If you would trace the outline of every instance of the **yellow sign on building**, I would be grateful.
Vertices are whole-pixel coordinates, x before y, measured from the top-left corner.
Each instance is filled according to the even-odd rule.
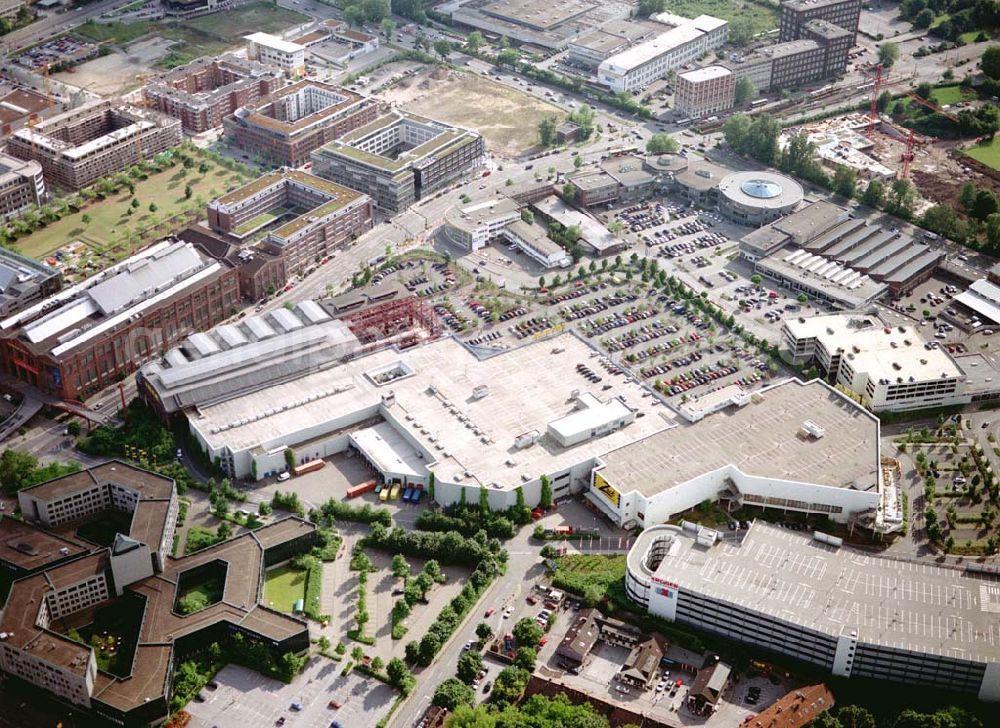
[[[609,501],[613,504],[616,509],[620,504],[620,493],[610,484],[604,479],[600,473],[594,473],[594,484],[597,490],[601,492],[605,497]]]

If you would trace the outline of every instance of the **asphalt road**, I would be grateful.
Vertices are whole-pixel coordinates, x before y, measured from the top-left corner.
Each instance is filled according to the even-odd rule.
[[[94,17],[119,5],[127,4],[122,0],[104,0],[90,3],[82,7],[60,12],[48,13],[34,23],[5,35],[0,41],[0,53],[7,53],[58,35],[86,21],[89,17]]]

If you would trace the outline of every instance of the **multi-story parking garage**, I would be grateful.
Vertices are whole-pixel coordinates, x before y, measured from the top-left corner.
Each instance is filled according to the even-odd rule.
[[[975,693],[983,701],[1000,701],[1000,627],[996,619],[1000,590],[997,576],[887,559],[849,550],[832,536],[803,534],[756,521],[746,533],[719,541],[719,533],[686,522],[682,527],[661,525],[644,530],[627,556],[626,591],[630,599],[647,608],[651,614],[814,664],[842,677],[866,677]]]

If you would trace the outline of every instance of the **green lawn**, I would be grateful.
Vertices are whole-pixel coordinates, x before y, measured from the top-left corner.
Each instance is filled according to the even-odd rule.
[[[280,207],[260,214],[236,228],[234,232],[238,235],[253,230],[286,214],[288,210]]]
[[[975,94],[971,92],[965,94],[958,83],[953,85],[940,87],[934,89],[931,95],[933,101],[941,106],[948,105],[953,105],[968,99],[974,98]]]
[[[706,14],[729,21],[737,17],[751,17],[755,34],[778,28],[778,17],[776,11],[761,4],[756,4],[752,2],[740,2],[736,0],[666,0],[666,12],[677,14],[685,17],[694,18],[701,14]]]
[[[237,42],[245,35],[255,32],[273,33],[308,22],[309,17],[301,13],[264,2],[260,2],[247,5],[237,9],[211,14],[185,21],[185,25],[208,34]]]
[[[605,596],[610,586],[624,579],[626,566],[626,556],[580,555],[568,555],[559,558],[557,570],[553,581],[553,585],[584,597],[589,604],[597,603]]]
[[[1000,170],[1000,137],[994,137],[990,143],[966,148],[962,151],[967,155],[979,161],[996,170]]]
[[[292,612],[296,601],[305,598],[306,579],[307,573],[289,566],[284,566],[266,572],[264,594],[266,604],[273,609],[284,612]]]
[[[129,233],[140,233],[157,220],[163,220],[193,206],[199,197],[206,201],[237,187],[243,183],[237,174],[207,161],[210,170],[204,175],[198,173],[197,167],[186,171],[179,165],[137,182],[135,197],[141,204],[133,215],[127,215],[132,199],[127,190],[88,205],[81,211],[69,214],[61,219],[17,240],[15,244],[22,253],[30,257],[40,258],[75,240],[82,240],[90,245],[98,252],[127,238]],[[189,201],[184,194],[185,186],[190,183],[192,187],[192,197]],[[154,202],[158,208],[155,213],[150,213],[147,206]],[[92,219],[86,225],[82,219],[85,213]]]
[[[95,42],[118,44],[127,44],[149,33],[179,42],[157,65],[167,67],[182,65],[198,57],[219,55],[236,45],[242,45],[242,36],[258,31],[273,33],[307,22],[310,18],[300,13],[264,2],[258,2],[240,8],[179,22],[164,22],[142,21],[131,23],[98,24],[90,21],[78,27],[75,32]]]

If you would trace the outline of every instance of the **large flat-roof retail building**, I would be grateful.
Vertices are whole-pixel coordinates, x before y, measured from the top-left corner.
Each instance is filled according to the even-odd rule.
[[[486,33],[506,37],[517,42],[549,50],[562,50],[572,40],[596,28],[600,28],[609,23],[629,20],[633,8],[626,3],[616,2],[604,3],[593,0],[554,0],[541,4],[534,0],[465,0],[440,6],[439,11],[450,10],[453,23],[478,29]]]
[[[209,226],[237,241],[243,241],[267,229],[263,245],[286,258],[287,273],[295,274],[373,228],[373,202],[367,195],[301,171],[284,169],[267,175],[209,203],[207,207]]]
[[[242,106],[224,120],[225,133],[230,142],[242,149],[278,165],[297,167],[308,161],[310,153],[324,144],[374,120],[378,115],[378,107],[374,102],[350,90],[318,81],[304,80],[280,89],[254,104]]]
[[[49,394],[68,399],[87,396],[112,385],[147,361],[192,332],[209,328],[235,313],[240,299],[237,273],[234,268],[205,254],[194,245],[168,240],[153,244],[140,253],[80,283],[64,289],[0,321],[0,361],[7,372]]]
[[[46,181],[50,185],[75,190],[88,186],[100,178],[111,175],[180,144],[182,140],[181,121],[159,113],[119,104],[109,100],[86,103],[80,107],[52,117],[33,126],[15,131],[8,140],[7,153],[19,159],[36,161],[40,164]]]
[[[624,376],[611,378],[600,390],[589,391],[576,368],[595,354],[586,342],[571,332],[484,358],[449,336],[401,350],[373,343],[365,349],[356,339],[357,327],[332,318],[328,307],[306,302],[295,308],[246,319],[231,332],[226,327],[140,370],[140,391],[161,411],[185,415],[192,434],[231,477],[263,477],[286,469],[285,450],[291,449],[298,464],[351,450],[379,477],[417,487],[435,475],[435,498],[444,505],[475,496],[485,486],[493,509],[513,506],[520,486],[529,505],[539,502],[541,474],[549,476],[555,498],[581,493],[614,522],[627,528],[662,522],[708,498],[826,515],[840,522],[855,517],[873,528],[890,530],[897,521],[884,504],[877,418],[822,382],[789,381],[753,394],[740,389],[678,418],[650,390]]]
[[[146,86],[143,92],[149,107],[180,120],[185,131],[196,134],[221,126],[225,117],[242,106],[251,105],[282,87],[286,82],[284,74],[271,67],[233,55],[226,55],[216,58],[201,58],[173,70]]]
[[[705,14],[696,18],[663,33],[652,39],[635,45],[604,60],[598,67],[597,81],[615,92],[639,90],[676,69],[725,44],[728,37],[728,22]]]
[[[0,540],[7,544],[16,539],[23,547],[0,556],[21,568],[12,584],[0,622],[0,670],[46,691],[52,699],[87,718],[105,724],[137,728],[162,722],[169,715],[174,662],[234,634],[260,645],[274,658],[309,649],[307,625],[301,619],[274,611],[260,603],[265,567],[309,550],[317,541],[314,526],[295,518],[281,520],[177,560],[170,555],[180,505],[174,481],[116,460],[27,489],[18,494],[25,522],[0,517]],[[115,620],[118,654],[123,657],[115,668],[100,669],[93,646],[81,640],[73,628],[102,617]],[[220,580],[222,599],[186,616],[177,609],[180,578],[200,573]],[[79,527],[112,512],[120,513],[130,524],[107,544],[98,546],[77,536]]]
[[[322,147],[312,154],[313,172],[320,176],[369,195],[380,209],[396,212],[404,210],[415,202],[482,166],[485,152],[484,140],[479,133],[394,109],[387,114]]]
[[[914,563],[853,550],[831,536],[790,531],[757,520],[742,537],[720,539],[717,533],[693,524],[648,527],[636,540],[627,557],[625,589],[629,598],[657,617],[687,625],[815,665],[840,677],[862,677],[971,693],[988,702],[1000,701],[1000,669],[995,602],[997,577],[925,561]]]

